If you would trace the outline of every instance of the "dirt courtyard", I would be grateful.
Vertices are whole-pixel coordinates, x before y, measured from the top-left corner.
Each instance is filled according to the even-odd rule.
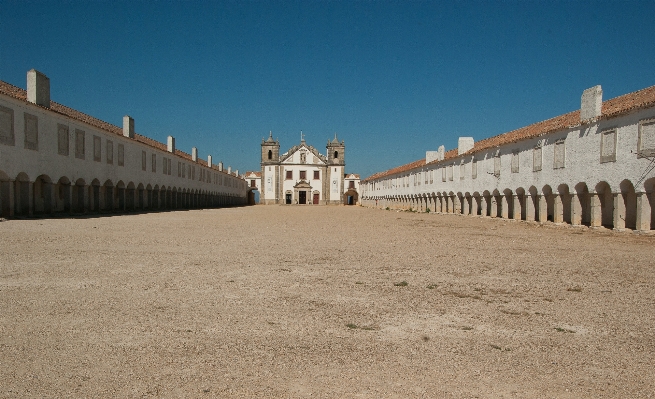
[[[243,208],[187,211],[76,219],[9,220],[0,222],[0,397],[160,397],[499,398],[614,398],[655,397],[655,237],[494,219],[378,210],[357,207],[255,206]]]

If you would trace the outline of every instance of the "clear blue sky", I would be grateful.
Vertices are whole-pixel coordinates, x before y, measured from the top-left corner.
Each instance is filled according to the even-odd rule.
[[[169,134],[175,136],[177,147],[188,152],[195,145],[203,159],[209,154],[242,171],[259,169],[260,143],[271,129],[284,151],[299,142],[301,129],[309,143],[325,153],[325,143],[337,132],[346,143],[346,171],[366,175],[425,157],[425,150],[436,150],[439,145],[455,148],[458,136],[472,136],[478,140],[578,109],[582,90],[601,83],[605,100],[655,84],[655,2],[510,1],[506,2],[314,2],[310,1],[168,2],[92,2],[0,1],[0,79],[25,89],[26,71],[35,67],[51,79],[51,99],[119,126],[125,113],[135,118],[137,132],[163,142]]]

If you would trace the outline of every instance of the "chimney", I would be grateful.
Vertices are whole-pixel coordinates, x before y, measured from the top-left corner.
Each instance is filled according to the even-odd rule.
[[[235,176],[239,177],[237,176],[239,176],[238,170],[239,169],[235,170]]]
[[[168,136],[167,143],[167,151],[171,153],[174,153],[175,151],[175,138],[172,136]]]
[[[439,159],[438,156],[439,152],[437,151],[426,151],[426,163],[429,163]]]
[[[219,171],[221,171],[222,173],[223,169],[223,162],[219,162],[218,167]]]
[[[27,72],[27,101],[43,107],[50,108],[50,83],[49,78],[42,73],[33,69]]]
[[[231,174],[231,166],[228,166],[228,170],[227,173],[230,174]]]
[[[127,115],[126,114],[123,118],[123,136],[130,138],[134,138],[134,119]]]
[[[208,167],[211,168],[212,166],[212,156],[210,155],[208,155],[207,160]]]
[[[441,161],[442,160],[444,160],[445,156],[445,148],[442,144],[442,146],[439,146],[438,149],[437,159]]]
[[[459,137],[458,142],[458,155],[461,155],[474,148],[474,139],[471,137]]]
[[[198,154],[197,148],[195,147],[193,147],[191,157],[192,155],[192,161],[197,162]]]
[[[598,85],[584,90],[581,99],[581,109],[580,118],[582,122],[586,121],[593,120],[601,116],[602,108],[602,89],[600,85]]]

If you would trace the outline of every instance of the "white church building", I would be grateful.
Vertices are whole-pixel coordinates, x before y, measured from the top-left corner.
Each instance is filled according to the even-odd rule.
[[[321,154],[316,148],[306,143],[302,134],[300,144],[294,146],[281,155],[279,141],[274,140],[271,133],[266,141],[262,139],[261,148],[261,172],[259,176],[253,172],[246,173],[246,179],[251,179],[260,191],[260,204],[290,204],[309,205],[346,204],[355,205],[358,201],[359,175],[351,174],[345,175],[345,141],[339,142],[336,133],[333,140],[327,142],[325,155]]]

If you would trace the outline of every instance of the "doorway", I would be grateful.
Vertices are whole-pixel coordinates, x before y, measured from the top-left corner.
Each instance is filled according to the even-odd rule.
[[[299,204],[306,204],[307,199],[306,198],[306,191],[299,191]]]
[[[313,204],[317,205],[318,203],[319,205],[319,195],[318,193],[314,193],[313,196]]]
[[[285,203],[287,204],[291,204],[292,202],[292,194],[290,193],[286,193],[285,196]]]

